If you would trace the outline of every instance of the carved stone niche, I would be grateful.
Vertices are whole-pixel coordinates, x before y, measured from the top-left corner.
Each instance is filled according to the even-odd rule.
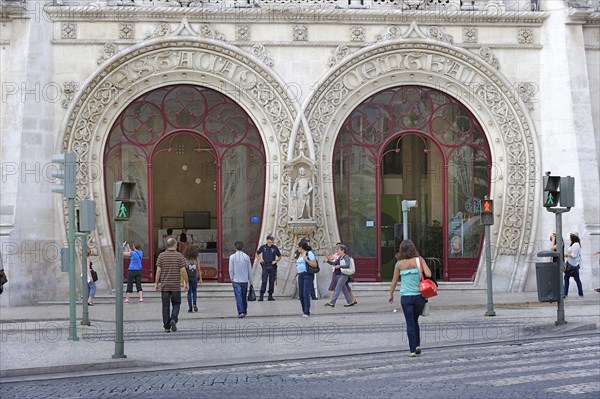
[[[303,154],[302,150],[300,155],[289,162],[286,166],[288,169],[288,176],[290,176],[289,193],[288,223],[305,224],[308,222],[314,222],[315,215],[314,186],[315,182],[316,168],[314,162]]]

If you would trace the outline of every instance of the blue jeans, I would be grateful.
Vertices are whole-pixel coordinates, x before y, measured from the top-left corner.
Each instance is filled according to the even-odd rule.
[[[301,303],[302,307],[303,314],[310,315],[311,296],[310,293],[313,286],[314,276],[313,274],[306,272],[298,274],[298,289],[299,299]]]
[[[192,305],[196,305],[197,301],[197,293],[198,281],[198,277],[189,277],[189,289],[187,295],[187,299],[190,310],[192,307]]]
[[[235,297],[236,301],[236,305],[238,314],[247,314],[247,301],[248,283],[232,282]]]
[[[425,305],[425,298],[421,295],[406,295],[401,297],[401,304],[406,322],[406,327],[409,343],[409,348],[411,353],[415,353],[416,348],[420,346],[420,330],[418,322],[418,318],[422,312]]]
[[[96,282],[92,281],[91,281],[89,282],[88,283],[88,298],[94,298],[96,293]]]
[[[580,267],[578,266],[576,267],[577,271],[573,277],[577,285],[578,291],[578,295],[580,296],[584,296],[583,292],[582,285],[579,274]],[[570,277],[568,273],[563,273],[564,275],[564,296],[568,296],[569,287]]]
[[[165,329],[169,329],[171,319],[178,323],[178,316],[180,308],[181,302],[181,291],[161,291],[162,306],[162,310],[163,324]],[[172,310],[169,308],[172,303]]]

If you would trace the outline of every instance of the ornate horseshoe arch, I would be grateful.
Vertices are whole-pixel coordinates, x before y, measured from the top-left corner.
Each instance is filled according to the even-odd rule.
[[[259,129],[266,151],[266,180],[276,183],[270,185],[266,194],[263,221],[263,228],[274,226],[278,211],[277,204],[284,184],[277,184],[283,177],[280,155],[287,152],[293,122],[298,114],[297,106],[286,96],[283,82],[257,58],[225,43],[207,39],[179,38],[159,39],[135,46],[115,55],[104,63],[99,71],[88,79],[70,109],[61,129],[64,133],[61,151],[75,151],[81,164],[78,170],[77,201],[88,198],[96,200],[98,221],[96,231],[90,235],[90,246],[96,249],[98,256],[111,260],[103,265],[114,265],[110,239],[107,206],[104,196],[104,178],[101,164],[104,147],[112,124],[129,103],[144,93],[160,87],[178,84],[190,84],[208,87],[231,97],[249,114]],[[67,210],[63,209],[65,223]]]
[[[449,94],[461,101],[475,116],[483,127],[491,148],[493,163],[491,197],[496,200],[496,223],[492,230],[497,266],[502,263],[511,275],[505,276],[509,290],[521,290],[527,270],[516,266],[523,263],[521,258],[527,256],[533,227],[537,219],[536,192],[538,178],[536,169],[537,145],[532,123],[526,109],[515,96],[507,80],[485,61],[467,50],[456,48],[433,39],[404,39],[384,42],[361,50],[344,58],[338,67],[322,79],[313,95],[305,103],[306,115],[315,147],[315,153],[321,168],[317,185],[321,186],[316,215],[326,220],[319,235],[326,244],[339,241],[334,200],[332,194],[332,158],[337,135],[345,119],[363,100],[387,88],[406,84],[428,86]]]

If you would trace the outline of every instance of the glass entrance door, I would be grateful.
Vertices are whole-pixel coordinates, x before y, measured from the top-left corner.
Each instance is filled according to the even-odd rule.
[[[381,155],[380,204],[381,278],[385,281],[391,280],[396,259],[395,255],[402,240],[406,238],[412,239],[424,258],[432,258],[428,263],[438,266],[440,279],[443,259],[443,240],[440,233],[435,240],[434,233],[441,232],[441,221],[443,221],[443,183],[442,167],[443,161],[441,153],[437,146],[428,139],[418,134],[404,133],[389,141]],[[403,220],[402,200],[416,200],[419,205],[407,211],[407,220]],[[408,234],[404,237],[405,229]]]

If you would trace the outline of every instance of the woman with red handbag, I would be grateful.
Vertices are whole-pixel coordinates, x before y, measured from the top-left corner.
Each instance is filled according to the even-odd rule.
[[[424,260],[420,256],[414,244],[411,240],[404,240],[400,245],[397,257],[399,259],[396,263],[390,289],[389,298],[389,303],[393,303],[394,296],[394,292],[400,276],[402,277],[400,291],[402,307],[406,322],[406,327],[409,343],[410,352],[409,357],[414,357],[421,354],[420,341],[420,331],[418,319],[422,312],[426,302],[419,289],[419,284],[421,281],[421,269],[426,277],[431,277],[432,273]]]

